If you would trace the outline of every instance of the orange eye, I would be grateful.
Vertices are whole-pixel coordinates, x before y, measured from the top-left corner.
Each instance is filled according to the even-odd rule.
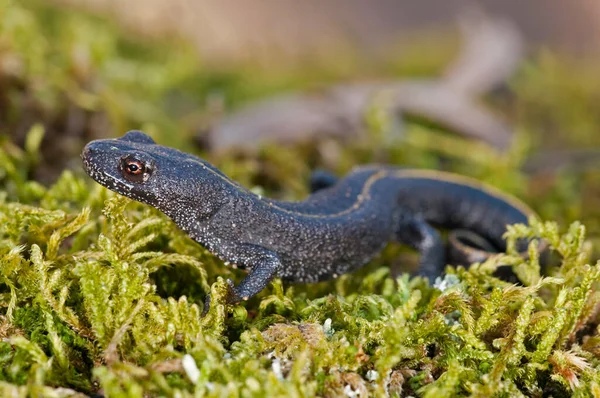
[[[149,177],[152,171],[152,167],[147,165],[146,163],[139,160],[133,156],[129,155],[121,159],[120,170],[123,177],[127,180],[132,182],[141,183],[145,182]]]
[[[144,166],[141,162],[134,160],[130,160],[125,163],[125,168],[124,168],[126,172],[132,175],[138,175],[143,173],[144,171]]]

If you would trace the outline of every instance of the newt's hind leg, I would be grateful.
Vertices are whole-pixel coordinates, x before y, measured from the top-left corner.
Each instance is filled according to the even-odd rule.
[[[445,255],[445,247],[438,231],[428,224],[421,217],[402,217],[399,222],[395,233],[397,241],[411,247],[420,253],[419,269],[416,275],[427,277],[431,283],[442,273],[446,264]]]
[[[321,169],[317,169],[312,172],[310,178],[310,186],[311,194],[322,189],[330,187],[337,183],[338,179],[335,175],[327,171]]]

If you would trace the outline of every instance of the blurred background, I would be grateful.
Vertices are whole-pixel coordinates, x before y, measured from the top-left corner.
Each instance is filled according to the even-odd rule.
[[[545,46],[583,56],[598,52],[600,48],[600,5],[595,0],[574,0],[567,3],[560,0],[442,0],[426,0],[417,2],[406,0],[379,0],[372,2],[358,0],[302,1],[284,0],[275,2],[223,0],[207,0],[200,2],[189,0],[162,1],[158,0],[132,0],[125,2],[114,0],[56,0],[55,3],[84,8],[113,18],[129,29],[153,37],[159,37],[166,34],[176,34],[190,41],[205,60],[218,64],[244,60],[262,63],[265,67],[272,66],[273,60],[300,63],[307,58],[322,57],[341,48],[351,48],[363,56],[387,58],[385,54],[390,51],[398,51],[398,43],[407,42],[407,38],[431,30],[451,28],[466,9],[477,7],[492,15],[509,19],[515,22],[519,29],[534,47]]]
[[[593,240],[600,232],[597,206],[600,129],[600,3],[595,0],[511,0],[495,1],[425,0],[417,2],[405,0],[254,1],[129,0],[1,0],[0,5],[0,127],[3,169],[0,178],[1,187],[12,200],[35,201],[35,190],[24,193],[16,181],[33,181],[47,187],[67,169],[82,175],[78,156],[84,144],[95,138],[120,136],[129,129],[143,129],[160,142],[201,154],[248,187],[257,187],[278,198],[297,199],[305,195],[309,170],[320,166],[341,174],[357,163],[382,162],[455,171],[485,180],[526,200],[545,218],[566,224],[580,218],[589,228]]]

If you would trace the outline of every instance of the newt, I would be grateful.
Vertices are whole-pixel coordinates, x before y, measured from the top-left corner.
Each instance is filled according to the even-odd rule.
[[[192,238],[225,262],[247,270],[247,276],[236,286],[229,280],[229,303],[236,303],[250,298],[263,290],[276,275],[285,281],[309,283],[331,279],[350,272],[368,263],[391,241],[407,245],[420,252],[418,274],[432,280],[441,274],[446,264],[445,244],[436,227],[450,230],[449,239],[454,251],[464,263],[484,260],[495,252],[505,251],[506,245],[502,237],[508,224],[526,223],[533,211],[517,199],[474,180],[450,173],[379,165],[357,167],[341,179],[324,172],[316,173],[312,180],[313,193],[303,201],[282,201],[266,198],[252,192],[229,178],[218,169],[199,157],[157,144],[147,135],[139,131],[130,131],[120,138],[95,140],[87,144],[82,153],[84,169],[90,177],[107,188],[127,197],[157,208],[169,217]]]

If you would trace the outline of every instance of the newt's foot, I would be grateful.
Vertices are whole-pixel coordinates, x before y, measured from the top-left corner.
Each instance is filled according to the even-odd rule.
[[[329,188],[337,183],[338,179],[335,175],[327,171],[320,169],[316,169],[311,173],[310,180],[310,189],[311,193],[317,192],[322,189]]]
[[[227,295],[227,303],[230,304],[236,304],[247,298],[244,298],[240,296],[235,286],[233,281],[231,279],[227,279],[228,290]]]
[[[208,312],[210,308],[211,297],[209,292],[205,298],[203,310],[201,314],[201,317],[205,317]]]
[[[236,304],[244,300],[247,300],[248,298],[241,297],[237,291],[233,281],[231,279],[227,279],[227,290],[226,300],[227,304]],[[208,312],[210,308],[211,298],[210,292],[206,296],[202,313],[201,312],[201,317],[204,317]]]

